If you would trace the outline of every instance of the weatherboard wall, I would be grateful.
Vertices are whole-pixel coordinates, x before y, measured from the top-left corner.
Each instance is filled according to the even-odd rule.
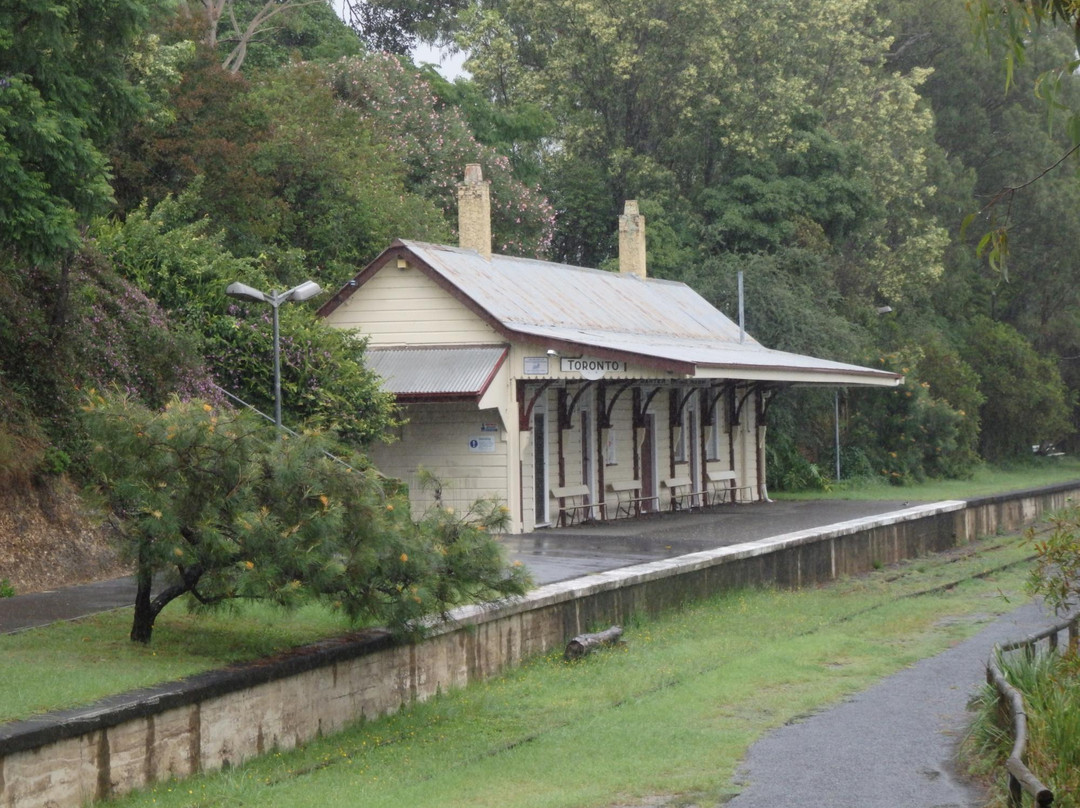
[[[433,488],[423,486],[421,468],[442,481],[442,504],[464,513],[476,499],[493,497],[504,503],[511,502],[507,471],[509,453],[507,436],[498,409],[480,410],[473,402],[448,402],[439,404],[419,403],[407,405],[403,410],[408,421],[399,429],[400,439],[390,444],[375,444],[368,452],[376,467],[384,474],[401,479],[409,488],[411,505],[415,514],[422,514],[435,503]]]
[[[357,294],[351,296],[324,319],[329,325],[346,329],[355,329],[358,333],[370,337],[371,346],[427,345],[500,344],[504,342],[487,323],[411,264],[400,269],[391,261],[369,278]]]

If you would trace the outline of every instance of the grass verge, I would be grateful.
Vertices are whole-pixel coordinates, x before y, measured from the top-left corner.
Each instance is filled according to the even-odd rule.
[[[1001,669],[1007,679],[1023,696],[1029,731],[1026,765],[1055,795],[1054,804],[1060,808],[1076,808],[1080,799],[1080,657],[1047,652],[1030,658],[1020,651],[1007,654],[1001,659]],[[976,714],[971,733],[965,741],[965,760],[971,773],[991,784],[991,798],[986,808],[1004,808],[1010,803],[1004,765],[1013,745],[1011,720],[1001,713],[995,687],[986,684],[974,702]]]
[[[1080,479],[1080,457],[1065,456],[1061,457],[1032,457],[1027,461],[1011,467],[982,466],[975,470],[970,478],[951,480],[929,480],[922,483],[898,486],[876,479],[858,479],[833,483],[830,491],[782,492],[769,492],[773,498],[799,500],[816,499],[889,500],[926,501],[961,500],[1048,485]]]
[[[288,613],[262,603],[211,614],[189,614],[181,608],[168,609],[158,617],[152,645],[144,646],[128,640],[133,609],[121,609],[78,620],[0,636],[0,656],[4,661],[4,675],[0,677],[0,722],[29,717],[34,714],[86,704],[102,697],[265,656],[350,630],[345,618],[316,605]]]
[[[636,620],[626,627],[626,645],[567,664],[558,652],[535,660],[497,679],[448,694],[293,751],[274,753],[241,767],[179,783],[166,783],[118,802],[124,806],[193,806],[267,804],[276,806],[390,806],[411,805],[532,807],[721,804],[733,793],[732,776],[750,744],[766,731],[826,706],[972,634],[992,616],[1010,610],[1020,599],[1030,549],[1018,538],[991,537],[960,552],[923,559],[824,587],[800,591],[750,590],[732,592],[653,619]]]

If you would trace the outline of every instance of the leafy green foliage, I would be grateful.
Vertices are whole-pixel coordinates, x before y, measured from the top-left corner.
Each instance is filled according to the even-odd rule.
[[[203,343],[199,334],[186,329],[178,318],[170,320],[163,310],[138,287],[116,275],[98,253],[90,252],[81,256],[73,272],[73,317],[80,325],[74,336],[74,355],[82,374],[79,382],[84,385],[116,385],[149,406],[161,406],[173,394],[209,396],[213,398],[202,356]]]
[[[950,452],[935,454],[935,464],[945,477],[964,477],[979,463],[980,410],[986,399],[980,389],[980,380],[973,368],[961,359],[959,353],[941,339],[931,335],[921,339],[916,374],[931,396],[948,404],[958,414],[956,445]]]
[[[229,73],[201,56],[185,67],[181,83],[171,88],[171,105],[176,114],[169,119],[152,118],[133,128],[115,159],[120,204],[125,211],[136,208],[144,199],[156,204],[170,194],[181,194],[198,178],[200,191],[198,213],[212,218],[217,229],[225,230],[229,247],[240,255],[257,255],[261,247],[273,238],[286,203],[274,194],[273,180],[257,167],[257,156],[271,137],[270,113],[252,101],[246,79]]]
[[[898,485],[922,480],[927,477],[940,477],[961,474],[966,470],[960,465],[963,455],[958,454],[960,426],[966,416],[943,400],[932,396],[929,382],[920,381],[915,364],[905,364],[905,356],[891,355],[879,359],[878,366],[905,374],[902,387],[886,391],[858,391],[858,402],[853,409],[847,440],[849,444],[861,447],[873,471],[891,484]]]
[[[766,445],[767,478],[773,491],[830,491],[832,481],[825,470],[802,455],[792,439],[787,433],[782,433]]]
[[[416,43],[419,36],[432,34],[444,20],[461,10],[466,4],[465,0],[384,0],[378,3],[367,0],[347,0],[345,7],[350,25],[371,51],[386,52],[402,56],[408,53]]]
[[[509,112],[539,105],[557,121],[554,145],[544,157],[546,186],[560,214],[555,254],[571,263],[602,264],[613,249],[612,224],[623,199],[656,200],[667,213],[664,224],[703,250],[694,260],[714,250],[774,249],[798,231],[819,230],[818,240],[845,258],[843,290],[849,294],[905,298],[942,273],[941,256],[948,238],[925,209],[933,195],[926,168],[937,150],[932,141],[932,118],[917,94],[926,70],[900,74],[883,70],[889,41],[868,4],[820,0],[792,5],[684,0],[660,4],[646,0],[625,3],[509,1],[475,6],[460,16],[456,40],[472,55],[467,65],[477,84]]]
[[[554,216],[546,199],[537,188],[528,186],[516,178],[510,159],[478,141],[470,131],[461,112],[454,108],[441,106],[424,77],[391,54],[358,57],[340,62],[334,68],[333,85],[339,100],[360,111],[385,137],[389,149],[406,167],[406,187],[437,204],[448,215],[456,210],[456,190],[466,163],[480,163],[491,188],[493,250],[497,252],[535,256],[544,255],[550,243]]]
[[[522,568],[506,568],[489,532],[505,525],[506,511],[487,504],[459,518],[439,513],[416,525],[409,516],[406,498],[389,486],[358,456],[330,457],[328,441],[314,434],[296,437],[280,436],[249,412],[217,409],[199,400],[173,400],[161,411],[150,410],[120,396],[88,395],[85,422],[93,444],[90,461],[98,494],[112,515],[125,551],[135,563],[139,586],[131,639],[148,643],[157,614],[171,601],[186,594],[203,607],[213,607],[235,599],[267,600],[290,608],[309,598],[322,599],[356,619],[373,619],[402,632],[420,631],[422,618],[472,598],[509,596],[523,592],[527,582]],[[164,581],[155,596],[155,580]]]
[[[406,234],[411,238],[439,242],[448,241],[450,233],[439,206],[414,186],[410,193],[410,168],[385,140],[377,121],[363,110],[342,102],[331,83],[335,70],[304,63],[275,71],[272,81],[258,81],[250,98],[274,122],[267,142],[260,148],[256,163],[259,173],[271,182],[270,194],[283,204],[270,241],[278,251],[302,251],[303,261],[312,269],[310,276],[328,286],[339,286],[396,238]]]
[[[702,192],[702,242],[707,250],[719,252],[774,252],[786,245],[798,244],[818,246],[839,243],[857,232],[877,211],[868,177],[856,170],[860,163],[855,147],[841,143],[810,116],[805,120],[794,120],[790,139],[780,151],[734,161],[729,174]]]
[[[148,5],[130,0],[107,0],[93,4],[74,1],[15,0],[0,7],[0,177],[0,248],[12,249],[29,261],[49,261],[78,246],[78,227],[110,204],[112,198],[106,162],[101,150],[108,138],[141,106],[141,95],[126,78],[125,54],[146,20]]]
[[[1037,653],[1030,656],[1020,651],[999,655],[998,663],[1006,679],[1021,693],[1029,732],[1025,764],[1054,794],[1054,803],[1061,805],[1075,804],[1070,798],[1080,786],[1080,678],[1078,674],[1076,649],[1067,652]],[[995,783],[990,794],[997,804],[1008,804],[1008,778],[1000,775],[1012,750],[1013,740],[1010,712],[1002,707],[996,688],[987,683],[974,699],[972,706],[976,715],[971,731],[963,746],[973,773]]]
[[[184,329],[134,285],[117,276],[102,255],[90,245],[64,262],[67,293],[57,302],[57,282],[48,268],[36,267],[20,272],[0,271],[0,328],[6,336],[0,340],[0,394],[5,404],[5,419],[25,459],[36,458],[27,466],[36,473],[58,474],[73,466],[78,469],[83,452],[82,433],[73,414],[78,410],[79,386],[119,385],[144,402],[161,405],[173,391],[209,394],[208,379],[201,354],[202,343],[198,335]]]
[[[287,12],[274,17],[269,25],[248,43],[245,57],[242,64],[243,70],[250,75],[266,70],[272,70],[297,61],[327,61],[360,53],[363,49],[362,42],[355,32],[344,26],[338,17],[334,6],[327,2],[296,2]],[[265,0],[233,0],[238,19],[245,22],[253,19],[265,5]],[[218,54],[224,58],[233,45],[227,41]]]
[[[1080,602],[1080,509],[1073,505],[1050,518],[1051,529],[1048,534],[1036,534],[1034,530],[1028,530],[1027,539],[1033,543],[1036,555],[1036,564],[1029,577],[1028,588],[1032,593],[1041,597],[1057,614],[1069,614]]]
[[[1055,361],[1038,354],[1028,340],[1007,324],[994,322],[984,316],[974,319],[968,327],[962,356],[980,378],[980,392],[986,399],[981,408],[981,448],[983,456],[992,461],[1030,454],[1031,446],[1047,441],[1058,441],[1071,434],[1070,414],[1074,396],[1065,387]]]
[[[224,247],[222,234],[213,231],[209,219],[191,219],[191,207],[200,200],[197,187],[178,200],[167,199],[153,209],[134,210],[123,223],[101,223],[96,232],[99,246],[118,268],[203,339],[208,369],[228,391],[268,413],[274,409],[271,309],[264,305],[239,303],[224,296],[226,285],[238,280],[261,289],[274,289],[277,281],[258,269],[253,261],[235,257]],[[283,410],[287,414],[286,423],[303,423],[313,428],[332,429],[355,445],[378,440],[395,421],[393,398],[381,390],[377,378],[362,365],[363,342],[314,318],[309,307],[294,303],[280,309]]]

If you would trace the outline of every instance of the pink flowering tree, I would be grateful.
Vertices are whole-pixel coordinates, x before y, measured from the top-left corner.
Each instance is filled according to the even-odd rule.
[[[539,188],[528,185],[516,178],[509,157],[476,140],[459,109],[442,105],[425,78],[392,54],[369,54],[340,60],[334,67],[331,78],[338,98],[369,116],[391,149],[406,166],[406,183],[410,190],[436,202],[450,219],[456,218],[456,189],[467,163],[481,164],[485,178],[491,182],[493,248],[494,252],[539,257],[546,255],[553,239],[554,210]]]

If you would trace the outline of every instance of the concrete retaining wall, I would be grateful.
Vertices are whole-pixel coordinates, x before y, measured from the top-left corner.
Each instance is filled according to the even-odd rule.
[[[395,645],[384,632],[370,631],[326,642],[278,658],[113,697],[90,706],[0,726],[0,808],[72,808],[165,779],[237,764],[271,749],[287,749],[321,734],[334,732],[357,720],[387,714],[410,702],[493,675],[527,657],[564,646],[570,637],[597,626],[623,622],[634,613],[653,613],[727,589],[773,582],[783,586],[809,585],[962,544],[979,536],[1023,527],[1080,493],[1080,483],[961,502],[945,502],[593,575],[542,587],[513,603],[456,610],[452,624],[443,626],[421,645]]]

